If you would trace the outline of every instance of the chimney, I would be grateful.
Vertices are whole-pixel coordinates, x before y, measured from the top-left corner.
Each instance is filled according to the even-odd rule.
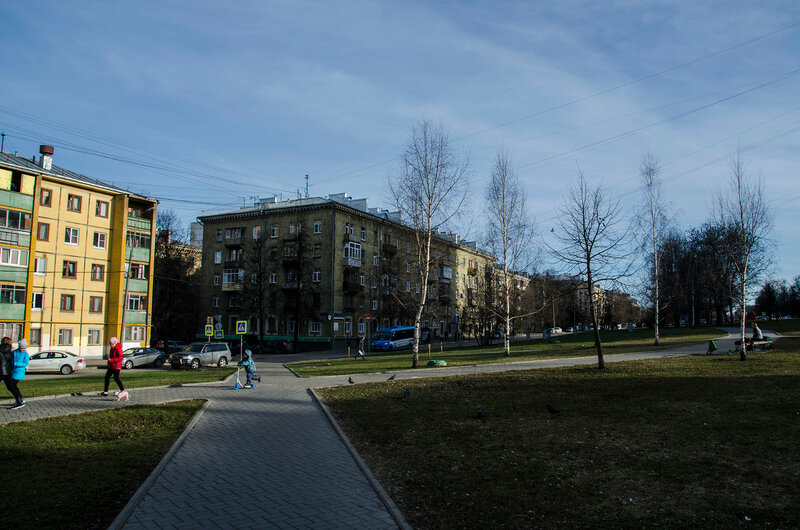
[[[42,155],[40,160],[41,166],[44,170],[50,170],[52,165],[52,156],[54,152],[54,147],[50,145],[40,145],[40,154]]]

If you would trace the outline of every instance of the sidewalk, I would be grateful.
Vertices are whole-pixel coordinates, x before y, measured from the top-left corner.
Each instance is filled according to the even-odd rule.
[[[390,499],[386,505],[310,393],[308,389],[347,384],[348,375],[300,379],[278,363],[258,362],[263,381],[255,390],[234,390],[232,381],[130,390],[130,402],[118,403],[113,397],[79,396],[29,399],[26,407],[18,410],[0,408],[0,423],[71,414],[120,406],[197,398],[209,400],[209,405],[158,475],[145,484],[111,528],[194,528],[203,527],[272,528],[354,528],[377,529],[402,527],[405,523],[394,519],[390,510],[393,506]],[[496,372],[595,363],[596,357],[579,358],[401,371],[395,376],[399,379]],[[656,352],[607,355],[608,362],[704,353],[707,346],[703,344]],[[352,375],[356,383],[386,381],[387,373]],[[716,340],[722,352],[732,343],[734,336]],[[246,494],[247,503],[236,502],[240,492]]]

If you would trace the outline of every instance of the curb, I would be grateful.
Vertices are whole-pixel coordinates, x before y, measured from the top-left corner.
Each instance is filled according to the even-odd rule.
[[[139,504],[144,496],[148,493],[153,484],[157,479],[173,456],[182,445],[189,434],[210,405],[210,400],[206,400],[204,404],[173,445],[167,452],[151,473],[132,496],[126,505],[109,526],[109,530],[122,528]]]
[[[370,484],[400,528],[404,530],[413,530],[411,526],[407,523],[399,509],[380,484],[337,423],[327,407],[312,387],[307,390],[312,396],[344,444],[358,466],[367,479]]]

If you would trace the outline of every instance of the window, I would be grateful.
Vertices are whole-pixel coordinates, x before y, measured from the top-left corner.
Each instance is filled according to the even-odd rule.
[[[49,224],[39,222],[37,229],[37,239],[41,241],[49,241]]]
[[[411,242],[407,242],[407,253],[411,254]]]
[[[214,252],[214,264],[220,264],[222,261],[222,251],[220,250],[218,250]]]
[[[98,200],[96,203],[96,216],[106,218],[108,217],[109,206],[108,202]]]
[[[90,296],[89,301],[89,312],[97,313],[102,312],[103,306],[103,298],[96,296]]]
[[[270,272],[269,275],[269,283],[272,284],[276,284],[277,282],[277,274],[273,272]]]
[[[258,240],[260,238],[261,234],[261,226],[253,226],[252,236],[254,240]]]
[[[0,209],[0,227],[10,228],[17,230],[30,230],[32,221],[32,215],[27,213],[14,210]]]
[[[300,234],[302,230],[302,223],[294,224],[296,223],[290,223],[289,226],[289,235],[291,235]]]
[[[400,239],[396,239],[396,246],[397,250],[400,250],[401,248],[401,241]]]
[[[135,248],[144,248],[149,249],[151,245],[150,235],[148,234],[136,232],[132,232],[128,231],[127,234],[127,246]]]
[[[82,198],[78,195],[68,194],[67,203],[67,210],[73,212],[81,212],[81,202]]]
[[[321,257],[322,253],[321,246],[321,244],[314,244],[312,250],[312,257],[316,258]]]
[[[375,266],[379,265],[378,256],[375,252],[373,255],[373,257],[372,262],[374,266]]]
[[[29,251],[20,249],[0,247],[0,264],[18,267],[28,267]]]
[[[372,310],[374,311],[378,309],[378,301],[377,299],[373,299],[372,302]]]
[[[243,256],[243,250],[241,249],[231,249],[229,253],[229,261],[241,261]]]
[[[60,307],[61,311],[65,311],[70,312],[74,311],[75,306],[74,303],[74,295],[62,294],[61,297],[61,303]]]
[[[221,277],[220,274],[216,273],[215,273],[213,277],[213,285],[215,286],[219,286],[221,281]]]
[[[244,276],[244,269],[239,269],[234,268],[232,269],[223,269],[222,281],[223,285],[228,284],[238,284],[243,282]]]
[[[135,294],[127,294],[127,300],[126,309],[132,311],[143,311],[147,309],[147,295]]]
[[[378,287],[378,282],[377,278],[373,277],[371,280],[371,286],[374,290],[375,289]]]
[[[52,190],[44,188],[40,189],[40,205],[46,207],[50,207],[51,205],[52,194]]]
[[[361,266],[362,249],[360,243],[349,242],[344,245],[344,257],[347,263],[346,264],[350,266]]]
[[[366,229],[365,227],[361,227],[360,239],[363,241],[366,241]]]
[[[419,294],[420,292],[420,284],[418,281],[416,284],[416,293]]]
[[[70,328],[58,328],[58,346],[71,346],[73,342],[73,330]]]
[[[411,272],[411,266],[409,261],[406,261],[406,272],[409,273]]]
[[[30,328],[30,335],[29,346],[41,346],[41,328]]]
[[[91,264],[91,280],[96,281],[100,281],[104,280],[104,265],[96,264]]]
[[[73,245],[78,245],[79,241],[79,229],[75,228],[67,227],[65,229],[65,238],[64,240],[66,244]]]
[[[46,257],[36,257],[34,265],[34,274],[44,275],[46,271]]]
[[[87,345],[101,345],[101,335],[102,329],[88,329]]]
[[[364,335],[365,333],[365,323],[363,319],[359,319],[358,324],[358,334],[360,335]]]
[[[364,274],[360,274],[359,279],[359,283],[361,286],[365,286],[365,276]]]
[[[149,279],[148,273],[149,265],[141,263],[131,263],[130,265],[129,278],[145,280]]]
[[[412,282],[408,281],[406,283],[406,292],[409,293],[411,292],[411,283]]]
[[[273,238],[277,238],[278,236],[278,225],[272,225],[270,231],[270,237]]]
[[[0,303],[7,304],[26,304],[26,286],[20,285],[3,284],[0,288]]]
[[[214,296],[212,299],[212,306],[215,308],[219,307],[219,296]]]
[[[231,295],[229,298],[229,307],[233,308],[234,307],[239,307],[240,303],[239,302],[239,297],[235,295]]]
[[[136,342],[144,342],[146,335],[146,328],[143,326],[125,326],[123,334],[124,335],[123,340],[127,341]]]
[[[322,227],[322,221],[320,220],[315,220],[314,223],[313,233],[315,234],[319,234],[323,231],[321,229]]]
[[[223,230],[221,229],[217,229],[216,232],[216,241],[218,242],[222,242],[223,240]]]
[[[62,274],[62,278],[76,278],[77,262],[73,261],[67,261],[63,261]]]
[[[93,237],[93,248],[104,249],[106,248],[106,234],[102,232],[94,232]]]
[[[320,281],[320,272],[319,270],[316,270],[312,271],[312,282],[317,283],[321,282]]]
[[[321,322],[316,321],[312,321],[310,322],[309,323],[309,334],[312,335],[320,335],[322,330],[322,327]]]
[[[44,293],[32,293],[31,309],[35,311],[43,311],[43,301]]]

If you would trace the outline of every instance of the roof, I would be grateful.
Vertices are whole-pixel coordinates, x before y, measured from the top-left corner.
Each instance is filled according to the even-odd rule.
[[[5,166],[17,169],[29,173],[51,176],[72,181],[77,183],[105,189],[111,192],[130,195],[139,198],[155,202],[158,202],[155,199],[120,188],[82,174],[74,172],[53,164],[49,170],[45,170],[32,158],[28,158],[13,154],[0,152],[0,166]]]

